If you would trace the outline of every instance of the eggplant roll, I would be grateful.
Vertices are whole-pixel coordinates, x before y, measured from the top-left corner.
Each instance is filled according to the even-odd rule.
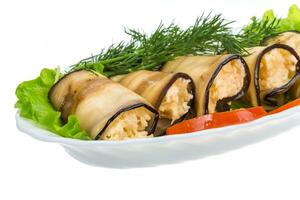
[[[256,47],[249,50],[250,55],[244,58],[248,64],[252,77],[250,86],[246,96],[253,106],[261,105],[266,106],[267,109],[271,109],[284,103],[284,96],[287,91],[292,87],[297,79],[298,79],[300,70],[299,61],[299,57],[295,50],[291,47],[283,44],[276,44],[265,47]]]
[[[189,75],[182,73],[169,73],[157,71],[150,71],[142,70],[123,75],[112,77],[112,80],[116,81],[145,98],[159,113],[160,117],[158,124],[158,129],[156,132],[158,136],[163,133],[167,127],[184,119],[187,114],[191,111],[192,107],[193,100],[195,95],[195,89],[193,81]]]
[[[165,65],[161,70],[165,72],[180,72],[185,73],[192,77],[195,84],[196,90],[195,104],[197,117],[205,114],[229,110],[229,105],[231,101],[241,98],[246,92],[250,83],[250,75],[248,67],[243,58],[237,55],[219,55],[217,56],[185,56],[179,57],[174,60],[167,63]]]
[[[296,53],[297,52],[299,56],[300,54],[300,32],[294,31],[286,31],[288,32],[284,32],[274,37],[270,38],[269,38],[262,43],[265,45],[280,44],[284,44],[290,46],[295,49]]]
[[[269,45],[274,44],[284,44],[290,46],[295,49],[295,50],[298,54],[300,57],[300,32],[294,31],[286,31],[288,32],[284,32],[275,37],[265,40],[263,44]],[[300,79],[298,79],[294,85],[292,87],[289,92],[292,98],[300,98]]]
[[[79,120],[81,128],[89,133],[91,138],[95,139],[110,140],[119,140],[142,137],[146,137],[152,134],[155,130],[158,119],[158,113],[145,99],[121,85],[101,75],[97,75],[91,72],[83,70],[80,70],[66,75],[55,84],[51,89],[49,93],[49,98],[55,109],[61,112],[63,121],[66,121],[69,115],[75,115]]]

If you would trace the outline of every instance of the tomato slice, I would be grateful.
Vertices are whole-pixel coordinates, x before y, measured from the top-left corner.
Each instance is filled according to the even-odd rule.
[[[253,108],[235,110],[226,112],[215,113],[202,116],[187,120],[181,122],[170,127],[166,130],[167,135],[180,134],[188,133],[208,129],[222,127],[230,125],[239,124],[255,120],[256,119],[266,115],[267,113],[264,109],[263,107],[251,107]]]
[[[300,98],[299,98],[295,100],[290,102],[275,109],[269,112],[268,114],[273,114],[278,113],[293,107],[298,106],[300,105]]]

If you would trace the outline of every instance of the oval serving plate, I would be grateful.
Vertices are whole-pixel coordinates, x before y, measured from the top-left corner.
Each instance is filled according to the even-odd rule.
[[[134,139],[122,141],[86,141],[60,137],[60,136],[38,127],[33,122],[19,116],[19,113],[16,114],[16,122],[19,130],[41,141],[50,142],[61,144],[64,148],[71,156],[79,161],[90,165],[117,168],[146,167],[175,163],[202,158],[208,156],[223,153],[227,151],[237,149],[247,145],[252,144],[277,135],[297,126],[300,124],[300,105],[277,114],[264,117],[248,123],[201,131],[187,134],[167,136],[152,138]]]

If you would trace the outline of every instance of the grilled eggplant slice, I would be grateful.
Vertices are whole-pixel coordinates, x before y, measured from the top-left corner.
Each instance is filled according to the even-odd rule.
[[[279,44],[284,44],[292,47],[297,53],[300,57],[300,32],[296,31],[287,31],[285,32],[284,32],[275,37],[267,39],[262,43],[266,45]],[[289,92],[289,95],[293,98],[300,98],[300,79],[298,79],[294,85],[292,87]]]
[[[80,70],[66,75],[59,80],[50,90],[48,94],[48,97],[55,109],[61,112],[61,117],[64,122],[66,122],[71,110],[70,110],[73,103],[73,98],[75,94],[79,91],[81,86],[82,86],[93,79],[97,77],[97,75],[91,72],[83,70]]]
[[[300,32],[296,31],[286,31],[274,37],[266,39],[262,44],[265,45],[279,44],[283,44],[287,45],[291,47],[300,55]]]
[[[124,75],[113,77],[112,76],[112,80],[116,81],[145,98],[149,102],[153,105],[156,110],[158,110],[160,117],[157,130],[155,132],[156,137],[157,136],[162,134],[166,131],[164,130],[171,125],[183,120],[192,110],[192,105],[195,94],[195,88],[194,83],[190,76],[184,73],[170,73],[155,71],[151,71],[141,70]]]
[[[269,110],[284,103],[284,97],[287,91],[292,87],[299,76],[300,71],[299,61],[299,57],[296,52],[292,47],[282,44],[276,44],[266,47],[256,47],[249,50],[250,55],[244,58],[248,65],[252,76],[251,80],[251,84],[248,91],[246,96],[253,106],[263,105],[267,109]]]
[[[158,118],[158,112],[143,98],[130,90],[115,82],[101,75],[97,75],[91,72],[83,70],[73,72],[65,76],[53,86],[49,93],[49,99],[57,110],[62,112],[62,118],[65,122],[68,116],[72,114],[76,116],[79,120],[81,128],[89,133],[91,138],[95,139],[110,140],[120,140],[132,138],[146,137],[150,135],[154,132]]]
[[[243,58],[237,55],[219,55],[217,56],[185,56],[179,57],[174,60],[167,63],[165,65],[161,70],[165,72],[180,72],[185,73],[192,77],[195,84],[196,90],[195,104],[197,116],[220,111],[226,111],[230,109],[229,105],[231,101],[236,100],[245,95],[250,83],[250,75],[248,67]]]

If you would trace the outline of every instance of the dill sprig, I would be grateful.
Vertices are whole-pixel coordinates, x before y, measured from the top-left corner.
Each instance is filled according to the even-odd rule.
[[[70,67],[69,71],[84,69],[94,70],[107,76],[111,76],[128,73],[134,71],[145,69],[150,70],[159,70],[164,63],[173,59],[179,56],[188,55],[212,55],[224,52],[241,54],[245,52],[245,49],[243,45],[232,32],[230,26],[231,22],[227,21],[219,15],[212,16],[210,15],[199,17],[193,25],[184,30],[179,25],[172,23],[166,27],[162,22],[153,33],[149,35],[137,30],[125,28],[125,33],[129,35],[131,39],[129,42],[122,42],[112,45],[106,49],[104,49],[98,54],[82,60],[78,63]]]
[[[280,20],[276,18],[272,19],[272,20],[267,18],[259,19],[255,18],[257,17],[251,17],[251,22],[248,26],[244,27],[241,31],[237,36],[237,38],[240,42],[243,47],[248,48],[254,47],[256,46],[260,46],[265,39],[268,38],[278,35],[279,31],[279,24]]]

